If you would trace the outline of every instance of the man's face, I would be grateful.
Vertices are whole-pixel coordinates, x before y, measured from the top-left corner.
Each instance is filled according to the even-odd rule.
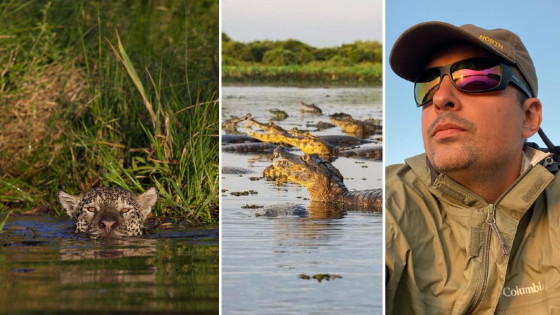
[[[521,160],[521,149],[525,140],[522,136],[523,112],[518,100],[516,88],[510,85],[505,90],[479,93],[463,93],[456,88],[447,74],[443,79],[438,90],[433,97],[433,101],[424,106],[422,110],[422,127],[424,146],[429,160],[436,170],[454,178],[453,175],[464,176],[470,172],[480,174],[497,167],[502,167],[513,159],[517,159],[519,164]],[[476,47],[467,45],[455,45],[440,51],[433,58],[426,68],[447,65],[467,58],[490,56],[490,54]]]

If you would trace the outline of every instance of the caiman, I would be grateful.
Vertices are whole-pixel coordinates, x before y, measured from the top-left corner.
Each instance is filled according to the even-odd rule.
[[[228,119],[222,122],[222,129],[228,132],[229,133],[235,134],[239,133],[237,129],[237,127],[238,123],[248,119],[252,116],[249,112],[248,114],[245,115],[240,117],[234,116],[232,116]]]
[[[267,124],[259,122],[252,118],[248,118],[250,119],[247,119],[247,123],[246,127],[250,129],[251,129],[252,126],[255,126],[260,129],[270,134],[275,134],[280,133],[284,134],[288,133],[287,131],[278,125],[277,125],[272,121],[271,121]]]
[[[356,120],[351,116],[347,114],[342,113],[338,113],[329,116],[330,121],[334,124],[340,127],[345,133],[357,136],[358,137],[364,138],[377,133],[382,129],[381,125],[376,123],[374,120]]]
[[[351,191],[343,184],[343,177],[338,169],[315,154],[300,156],[290,153],[282,147],[277,147],[274,151],[275,158],[273,159],[274,175],[279,176],[284,176],[289,180],[305,186],[312,201],[333,202],[338,202],[381,211],[382,207],[382,189],[374,189],[358,191]]]
[[[261,141],[249,136],[245,135],[239,135],[223,134],[221,135],[222,145],[223,145],[239,143],[260,143]]]
[[[259,142],[233,143],[229,143],[226,141],[222,141],[222,152],[228,152],[242,154],[254,154],[273,153],[273,151],[278,145],[273,143]],[[365,146],[367,147],[349,148],[342,148],[338,150],[338,157],[355,158],[359,159],[374,160],[378,161],[382,160],[383,155],[381,146]],[[330,138],[327,140],[324,135],[321,139],[326,140],[327,143],[332,144],[338,141],[336,138],[332,142]],[[326,136],[327,137],[337,137],[339,136]],[[345,141],[344,137],[341,141]]]
[[[240,143],[228,144],[222,145],[221,152],[229,152],[243,154],[268,153],[269,154],[273,152],[277,145],[272,143],[255,142],[251,143]]]
[[[328,143],[333,146],[344,147],[355,146],[365,144],[374,143],[374,141],[357,137],[345,135],[324,135],[319,137]],[[305,131],[300,130],[296,127],[294,127],[288,131],[292,136],[302,136],[311,132]]]
[[[271,109],[268,111],[274,115],[274,116],[272,119],[280,121],[280,120],[284,120],[289,117],[288,115],[285,111],[277,109]]]
[[[309,133],[296,136],[292,135],[284,129],[272,122],[268,124],[263,124],[258,122],[253,119],[248,119],[247,127],[255,126],[263,130],[268,133],[259,133],[252,130],[248,130],[247,134],[257,139],[265,142],[282,144],[296,147],[306,154],[317,154],[327,160],[331,161],[338,156],[338,149],[332,146],[320,138]]]
[[[305,113],[322,114],[322,110],[317,106],[314,104],[307,104],[302,101],[301,101],[299,105],[299,107],[300,111]]]

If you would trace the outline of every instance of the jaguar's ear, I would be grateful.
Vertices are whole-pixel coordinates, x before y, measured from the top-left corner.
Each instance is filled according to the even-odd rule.
[[[140,208],[139,209],[140,213],[145,219],[149,214],[157,201],[158,196],[158,192],[156,188],[152,187],[147,190],[141,194],[137,195],[136,200]]]
[[[58,195],[58,197],[59,201],[63,208],[70,217],[72,217],[76,209],[75,209],[78,204],[80,200],[79,196],[77,196],[71,195],[61,190]]]

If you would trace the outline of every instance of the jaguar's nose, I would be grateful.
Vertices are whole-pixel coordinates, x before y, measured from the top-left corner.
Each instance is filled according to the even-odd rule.
[[[108,235],[113,228],[118,225],[117,220],[116,220],[112,218],[108,218],[106,219],[102,219],[99,224],[100,224],[101,227],[104,228],[107,234]]]

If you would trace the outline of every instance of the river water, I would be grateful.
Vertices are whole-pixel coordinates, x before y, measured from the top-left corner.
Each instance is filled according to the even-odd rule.
[[[383,225],[382,214],[355,208],[330,209],[321,203],[310,202],[305,188],[293,183],[280,185],[262,179],[262,171],[272,162],[269,154],[241,154],[222,152],[222,166],[246,169],[245,174],[222,173],[221,247],[222,263],[222,314],[271,313],[287,314],[326,313],[344,313],[361,314],[382,313],[383,280],[382,243]],[[269,109],[282,109],[289,114],[288,119],[276,123],[286,129],[294,127],[313,130],[313,126],[320,121],[328,122],[328,115],[343,111],[357,119],[382,118],[381,88],[295,88],[273,87],[222,87],[223,119],[250,113],[257,121],[266,122],[272,117]],[[339,158],[332,163],[343,175],[346,186],[351,190],[382,188],[382,163],[378,161]],[[305,207],[309,214],[272,217],[260,215],[263,206],[287,205]],[[323,110],[323,115],[304,114],[298,111],[299,101],[314,103]],[[342,135],[338,127],[312,132],[317,135]],[[244,132],[244,123],[240,123],[238,130]],[[330,279],[320,278],[326,274]]]
[[[2,313],[24,313],[37,312],[54,313],[69,312],[76,313],[93,312],[110,313],[118,311],[134,313],[140,312],[179,313],[217,313],[219,308],[219,267],[218,230],[215,226],[198,229],[182,226],[178,226],[141,237],[111,240],[105,239],[93,240],[73,233],[72,223],[69,217],[33,216],[14,216],[9,218],[0,236],[0,304]]]

